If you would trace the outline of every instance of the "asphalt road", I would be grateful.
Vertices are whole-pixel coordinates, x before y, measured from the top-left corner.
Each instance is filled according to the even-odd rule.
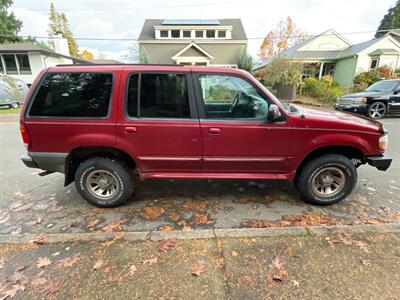
[[[88,204],[78,194],[73,184],[63,187],[63,174],[53,174],[43,177],[38,177],[39,170],[26,168],[19,158],[25,151],[18,129],[17,116],[0,116],[0,234],[86,232],[108,230],[113,226],[131,231],[163,230],[167,231],[175,229],[219,228],[325,225],[369,223],[380,223],[400,221],[400,118],[387,118],[382,121],[389,132],[389,145],[388,154],[395,158],[391,168],[384,173],[368,166],[360,166],[359,171],[359,180],[356,188],[350,197],[338,204],[327,207],[319,207],[305,204],[299,198],[291,184],[285,182],[202,180],[149,180],[141,183],[131,202],[122,207],[111,209],[99,209]]]

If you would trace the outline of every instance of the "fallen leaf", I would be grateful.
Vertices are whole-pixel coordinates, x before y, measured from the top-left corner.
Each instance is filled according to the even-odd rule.
[[[132,276],[136,273],[137,269],[135,265],[131,265],[129,269],[129,275]]]
[[[98,270],[103,266],[104,262],[103,260],[97,260],[94,265],[93,268],[93,270]]]
[[[143,266],[144,265],[152,265],[156,263],[157,263],[158,259],[157,257],[152,257],[150,258],[142,261]]]
[[[238,279],[238,282],[241,284],[247,285],[248,286],[253,285],[256,281],[256,280],[253,276],[248,274],[243,274],[245,275],[241,275]]]
[[[15,272],[21,272],[26,269],[31,265],[27,264],[25,265],[20,265],[15,268]]]
[[[161,216],[165,211],[164,209],[156,206],[147,206],[143,208],[142,208],[140,213],[141,217],[147,220],[154,220],[160,218]]]
[[[368,254],[369,252],[368,246],[365,242],[361,241],[354,241],[354,244],[358,246],[360,249],[361,250]]]
[[[232,250],[231,255],[233,257],[237,257],[239,255],[236,251]]]
[[[116,220],[118,221],[114,221],[106,226],[102,228],[102,231],[107,232],[121,232],[122,230],[122,226],[121,226],[124,221],[125,220]]]
[[[274,281],[281,282],[283,281],[283,278],[282,277],[277,275],[273,275],[272,278]]]
[[[23,285],[16,284],[11,286],[10,289],[4,291],[3,294],[2,298],[0,298],[2,300],[9,298],[7,297],[11,298],[15,297],[16,293],[19,291],[25,291],[25,286]]]
[[[208,218],[210,217],[206,214],[196,214],[192,217],[192,221],[194,224],[203,225],[209,225],[214,223],[214,221]]]
[[[175,247],[176,241],[177,241],[176,238],[173,238],[169,239],[165,239],[160,242],[158,249],[158,251],[166,253],[167,252],[171,249]]]
[[[283,263],[279,257],[275,257],[272,261],[272,263],[271,261],[273,267],[274,267],[278,270],[279,270],[283,267]]]
[[[6,278],[6,281],[8,285],[17,285],[17,284],[21,285],[25,285],[27,284],[29,280],[28,280],[27,276],[26,276],[20,272],[13,272],[15,273],[11,275]]]
[[[74,254],[76,255],[58,261],[58,265],[60,265],[62,267],[70,267],[77,263],[81,258],[81,255],[79,254]]]
[[[62,253],[60,252],[55,252],[50,255],[54,256],[58,256]]]
[[[39,292],[44,296],[48,296],[54,294],[58,292],[60,288],[54,284],[55,283],[50,281],[45,285],[44,286]]]
[[[45,278],[41,277],[36,277],[31,280],[31,285],[35,287],[37,287],[45,284],[49,281]]]
[[[193,229],[189,226],[188,225],[184,225],[182,228],[183,233],[184,232],[188,232],[192,230]]]
[[[299,287],[299,282],[296,280],[292,280],[293,286],[295,287]]]
[[[44,240],[44,235],[42,232],[41,234],[37,236],[33,239],[28,242],[35,244],[39,244],[40,245],[46,243],[44,242],[45,238]]]
[[[47,266],[51,264],[52,264],[52,262],[49,258],[45,257],[40,257],[37,262],[36,264],[37,268],[42,268]]]
[[[165,225],[160,227],[160,231],[165,232],[170,232],[174,230],[174,228],[170,225]]]
[[[370,259],[366,259],[360,258],[361,263],[365,266],[371,266],[371,260]]]
[[[201,261],[199,262],[192,267],[191,274],[195,276],[200,276],[206,271],[205,266],[203,261]]]
[[[87,226],[89,230],[89,231],[93,231],[95,226],[100,223],[100,220],[98,219],[93,219],[89,221]]]

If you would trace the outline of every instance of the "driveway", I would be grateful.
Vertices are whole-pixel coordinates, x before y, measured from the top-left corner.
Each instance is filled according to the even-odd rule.
[[[18,159],[25,151],[18,129],[17,116],[0,116],[0,234],[45,233],[58,233],[91,232],[112,230],[141,231],[158,230],[167,231],[180,229],[189,230],[200,228],[230,228],[351,224],[373,224],[400,221],[400,164],[399,160],[400,138],[400,118],[387,118],[382,121],[389,132],[389,147],[388,154],[395,158],[390,169],[386,173],[367,166],[360,166],[358,184],[352,195],[340,203],[327,207],[319,207],[302,203],[291,184],[285,182],[209,180],[151,180],[143,182],[138,188],[134,198],[127,205],[112,209],[100,209],[87,204],[78,194],[73,184],[63,187],[63,174],[53,174],[43,177],[38,176],[39,170],[26,168]]]

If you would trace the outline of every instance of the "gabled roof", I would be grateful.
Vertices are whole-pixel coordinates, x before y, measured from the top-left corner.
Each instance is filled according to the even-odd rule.
[[[89,63],[92,61],[78,57],[74,56],[66,55],[56,52],[52,49],[44,47],[39,46],[35,44],[29,43],[12,43],[8,44],[0,44],[0,52],[3,53],[15,53],[38,52],[51,56],[58,56],[70,59],[77,62],[84,63]]]
[[[209,53],[194,42],[192,41],[172,57],[173,60],[180,56],[189,49],[193,47],[194,48],[198,50],[200,52],[205,56],[211,59],[211,60],[215,58]]]
[[[231,40],[248,40],[242,24],[241,19],[218,19],[220,24],[214,26],[232,26],[232,36]],[[151,40],[155,40],[155,33],[154,26],[162,26],[164,19],[146,19],[143,25],[141,32],[139,36],[138,41]],[[179,27],[181,24],[175,25],[167,25],[170,26],[175,26]],[[204,26],[202,23],[195,26]],[[183,38],[179,40],[184,40]],[[190,40],[192,39],[187,39]]]

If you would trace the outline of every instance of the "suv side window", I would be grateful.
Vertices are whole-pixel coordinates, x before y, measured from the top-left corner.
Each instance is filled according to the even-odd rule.
[[[82,72],[71,72],[67,73],[48,73],[45,77],[34,99],[28,115],[34,117],[61,117],[92,118],[99,118],[106,117],[108,114],[113,82],[113,74]]]
[[[209,74],[205,75],[199,75],[199,81],[204,104],[206,119],[248,119],[252,120],[265,119],[268,112],[268,103],[264,96],[251,84],[247,81],[237,76],[216,74]]]
[[[127,108],[127,113],[129,117],[158,118],[191,118],[188,91],[187,79],[185,74],[163,74],[143,73],[141,74],[134,74],[130,77],[128,85]]]

